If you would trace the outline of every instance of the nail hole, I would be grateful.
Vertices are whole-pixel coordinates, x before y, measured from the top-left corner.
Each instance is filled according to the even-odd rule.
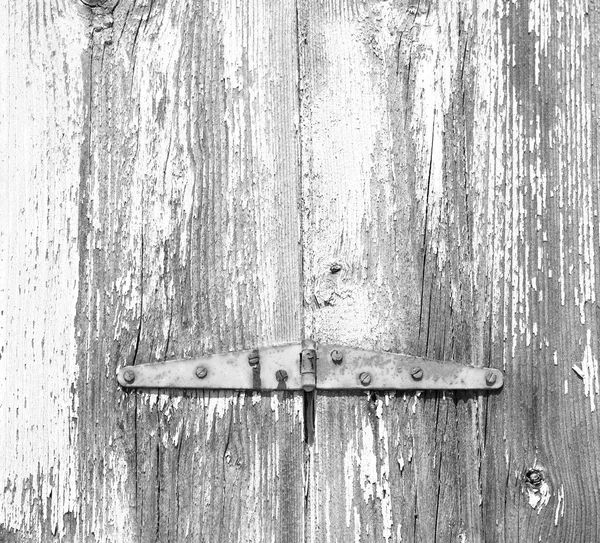
[[[341,271],[342,267],[339,263],[335,263],[330,266],[330,273],[332,274],[336,274]]]

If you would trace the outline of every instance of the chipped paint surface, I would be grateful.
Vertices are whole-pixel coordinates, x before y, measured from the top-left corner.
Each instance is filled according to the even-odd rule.
[[[0,184],[2,217],[10,217],[0,225],[0,300],[5,302],[0,309],[0,402],[10,410],[0,425],[7,442],[0,466],[4,494],[0,504],[0,532],[20,528],[71,540],[117,542],[136,540],[226,539],[235,530],[241,539],[281,541],[283,534],[301,534],[302,409],[301,395],[216,393],[124,393],[115,382],[115,369],[123,365],[299,340],[300,328],[297,108],[297,71],[294,3],[254,2],[250,8],[234,2],[202,5],[181,1],[159,4],[121,0],[89,8],[81,2],[3,3],[0,14],[9,27],[0,39],[0,65],[9,78],[0,78],[1,95],[10,97],[0,105],[0,138],[10,158],[1,167],[11,185]]]
[[[301,133],[307,159],[303,189],[305,223],[303,230],[304,260],[306,271],[305,297],[310,306],[305,323],[307,336],[316,336],[323,341],[333,338],[342,343],[359,343],[362,347],[390,346],[393,338],[403,334],[388,334],[390,308],[373,304],[373,298],[379,290],[390,288],[388,277],[377,268],[397,265],[399,256],[382,251],[385,241],[404,236],[399,209],[404,204],[397,202],[394,192],[395,173],[390,135],[390,122],[385,87],[381,86],[381,69],[370,61],[372,52],[366,41],[365,22],[369,14],[360,12],[356,18],[337,17],[326,13],[314,19],[306,15],[306,33],[319,32],[313,47],[302,51],[307,69],[301,104],[304,127]],[[414,305],[417,301],[408,276],[406,282],[394,282],[389,303],[403,313],[405,319],[395,326],[405,327],[414,318]],[[374,46],[382,59],[390,55],[391,35],[383,23],[373,35]],[[377,8],[383,14],[396,13],[384,3],[378,3]],[[331,262],[338,262],[341,270],[333,276],[329,271]],[[389,201],[389,209],[379,209],[379,201]],[[337,61],[319,64],[326,57]],[[372,252],[365,251],[365,245],[372,247]]]
[[[350,3],[300,4],[304,223],[304,255],[306,326],[313,339],[459,359],[474,365],[492,365],[507,372],[502,394],[452,409],[453,395],[442,393],[431,410],[428,396],[409,395],[405,413],[392,396],[396,410],[383,410],[384,439],[370,414],[374,400],[344,402],[344,410],[335,406],[340,397],[324,398],[318,414],[325,427],[316,454],[316,487],[329,483],[344,500],[328,502],[315,490],[313,541],[320,541],[320,514],[343,519],[337,530],[351,538],[421,537],[454,540],[478,541],[487,524],[496,523],[498,540],[518,540],[524,515],[502,525],[501,519],[529,503],[515,490],[498,484],[530,455],[542,451],[550,473],[561,480],[578,478],[569,444],[575,440],[583,450],[575,462],[586,472],[600,443],[595,420],[599,390],[597,286],[598,236],[597,140],[596,81],[598,50],[593,6],[584,0],[566,4],[543,0],[524,2],[452,2],[399,5],[375,1],[357,6]],[[544,485],[530,498],[541,519],[530,527],[538,533],[558,498]],[[336,449],[322,443],[338,424],[358,426],[357,434],[335,436],[349,445]],[[440,518],[427,518],[427,506],[438,501]],[[343,465],[345,479],[335,478],[329,465]],[[462,511],[460,521],[452,514],[450,503]],[[584,484],[592,492],[598,476]],[[393,436],[398,427],[407,435]]]
[[[0,162],[0,359],[0,433],[3,442],[0,454],[0,526],[8,530],[36,531],[45,528],[60,537],[66,531],[65,523],[76,514],[78,408],[75,321],[79,271],[78,248],[79,174],[83,129],[84,95],[81,58],[87,43],[85,25],[74,4],[69,2],[43,6],[44,18],[37,18],[27,3],[9,1],[0,4],[0,16],[5,28],[0,34],[0,144],[2,150]]]
[[[554,525],[557,526],[560,518],[564,517],[564,509],[565,505],[564,500],[564,487],[562,484],[558,491],[557,496],[557,501],[556,508],[555,512]]]
[[[144,3],[121,0],[115,9],[112,47],[96,42],[91,70],[93,98],[92,140],[120,150],[107,169],[105,145],[94,145],[86,206],[92,225],[85,280],[89,282],[84,305],[91,324],[84,332],[92,348],[85,365],[93,375],[98,358],[113,372],[114,365],[137,364],[296,341],[300,338],[297,191],[297,116],[294,15],[292,2],[242,4],[235,2],[201,4],[188,2]],[[283,533],[301,535],[302,409],[298,394],[249,394],[231,391],[132,393],[105,388],[99,400],[85,402],[84,414],[91,421],[108,406],[119,405],[104,424],[105,434],[117,436],[113,450],[128,460],[126,474],[113,473],[103,488],[90,491],[84,503],[102,504],[103,514],[87,507],[85,529],[105,541],[178,541],[184,538],[224,540],[236,533],[238,540],[280,541]],[[96,438],[91,425],[85,438],[92,443],[85,460],[95,473],[100,472],[105,438]],[[109,316],[97,319],[97,306]]]
[[[529,505],[536,510],[539,514],[543,507],[547,505],[549,501],[551,496],[551,492],[548,483],[544,481],[541,483],[540,487],[535,489],[531,488],[527,488],[527,493]]]
[[[588,328],[586,331],[586,342],[584,350],[583,359],[581,364],[582,369],[580,374],[584,382],[584,395],[590,399],[590,408],[592,412],[596,410],[596,397],[600,392],[600,380],[598,364],[598,360],[592,349],[592,330]]]
[[[9,78],[0,79],[0,140],[10,159],[2,158],[1,210],[0,241],[0,407],[7,412],[0,425],[6,444],[0,468],[4,493],[0,508],[0,526],[66,533],[77,524],[81,541],[91,534],[104,541],[224,538],[234,531],[247,539],[278,541],[292,533],[312,541],[478,541],[488,522],[500,541],[517,541],[521,528],[536,532],[553,523],[560,535],[589,507],[584,500],[596,490],[598,365],[598,201],[597,127],[598,14],[588,1],[364,3],[243,3],[121,2],[114,14],[94,12],[92,44],[75,3],[2,4],[0,18],[11,27],[0,39],[0,66],[8,66]],[[302,338],[449,358],[477,365],[491,364],[507,371],[505,390],[499,395],[482,398],[430,394],[322,396],[317,406],[317,442],[304,453],[301,442],[302,396],[223,393],[124,393],[113,383],[116,364],[145,362]],[[546,483],[526,494],[502,483],[538,449],[545,456],[556,492]]]
[[[300,337],[299,247],[297,126],[295,10],[292,2],[242,4],[235,2],[200,4],[181,1],[145,4],[122,0],[114,12],[113,48],[96,47],[92,68],[94,103],[93,139],[121,150],[107,172],[105,146],[95,145],[87,204],[92,227],[85,279],[90,282],[85,304],[92,326],[84,331],[93,349],[86,362],[91,374],[100,358],[109,368],[297,341]],[[117,434],[116,447],[127,460],[127,475],[113,474],[102,489],[89,491],[86,503],[102,503],[106,514],[96,515],[93,506],[86,511],[86,529],[106,541],[142,540],[177,541],[183,538],[225,540],[235,533],[238,540],[280,541],[283,533],[301,535],[303,413],[300,394],[248,394],[229,391],[130,393],[112,390],[85,404],[85,415],[91,420],[108,405],[120,405],[104,425],[106,434]],[[90,426],[88,440],[94,444],[85,461],[100,472],[104,439],[95,439]],[[96,307],[102,307],[109,317],[95,319]],[[181,516],[173,515],[173,503],[181,504]],[[114,490],[123,484],[128,488],[118,495]],[[114,337],[114,343],[102,342],[104,336]],[[103,93],[104,88],[118,89],[112,94]],[[107,520],[113,514],[117,520],[112,526]],[[128,507],[135,495],[136,508]]]
[[[354,423],[345,430],[346,440],[342,445],[343,457],[339,477],[344,489],[341,504],[339,499],[334,500],[328,499],[324,503],[330,503],[336,507],[326,507],[317,513],[317,518],[311,524],[313,528],[318,528],[322,517],[324,524],[324,536],[329,540],[334,540],[339,532],[339,519],[331,516],[342,513],[345,526],[354,534],[353,539],[358,542],[362,541],[365,533],[381,532],[385,541],[390,541],[395,532],[391,506],[390,472],[388,447],[389,437],[385,422],[385,398],[378,398],[373,408],[373,417],[361,415],[354,410]],[[326,437],[323,443],[317,442],[311,452],[309,468],[309,489],[314,498],[316,493],[331,496],[335,491],[329,476],[321,477],[317,468],[320,456],[336,445],[328,442]],[[370,508],[376,505],[381,514],[369,520],[361,518],[360,511],[361,507],[356,502],[358,492],[365,506]],[[316,531],[310,536],[316,539]]]

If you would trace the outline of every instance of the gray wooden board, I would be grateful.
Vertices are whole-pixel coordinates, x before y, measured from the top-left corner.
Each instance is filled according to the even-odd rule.
[[[598,282],[598,225],[597,92],[593,87],[598,68],[597,5],[507,4],[488,2],[304,2],[300,2],[301,108],[304,222],[305,327],[314,339],[496,367],[507,372],[503,392],[489,395],[461,393],[323,395],[317,399],[316,444],[312,450],[307,528],[311,541],[592,541],[600,536],[597,514],[598,489],[598,348],[596,286]]]
[[[114,372],[123,364],[139,364],[296,341],[300,338],[298,178],[295,12],[293,3],[241,5],[176,1],[164,3],[122,1],[107,20],[99,15],[89,59],[89,95],[87,152],[83,156],[81,247],[82,287],[80,294],[80,431],[82,502],[80,535],[102,541],[300,541],[303,537],[303,438],[301,397],[290,393],[255,394],[161,390],[129,393],[117,386]]]
[[[83,138],[84,92],[81,60],[88,43],[87,25],[73,2],[34,3],[9,0],[0,3],[0,157],[0,440],[0,541],[39,541],[53,538],[55,534],[72,534],[75,528],[78,498],[76,477],[78,458],[73,443],[77,438],[77,345],[75,321],[79,280],[77,224],[79,212],[78,196],[80,151]]]

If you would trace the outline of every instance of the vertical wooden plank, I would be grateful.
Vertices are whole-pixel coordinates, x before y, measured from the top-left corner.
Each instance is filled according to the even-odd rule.
[[[474,119],[490,118],[490,139],[474,138],[482,144],[473,157],[474,169],[492,173],[479,200],[488,210],[475,216],[484,249],[478,253],[480,268],[486,269],[494,296],[488,300],[492,330],[490,357],[502,361],[509,378],[504,396],[491,398],[487,428],[488,450],[498,452],[485,459],[485,491],[486,539],[493,541],[527,540],[592,541],[600,537],[600,523],[597,516],[599,474],[597,456],[600,434],[597,406],[599,389],[597,288],[598,280],[598,163],[595,151],[598,143],[595,85],[599,72],[598,7],[592,3],[535,2],[495,8],[496,52],[488,73],[499,85],[491,86],[482,78],[477,80],[477,92],[482,94]],[[506,480],[505,489],[491,482],[495,480]],[[479,132],[487,129],[477,122]]]
[[[317,405],[317,441],[312,453],[310,533],[311,540],[464,541],[591,541],[600,533],[596,513],[598,468],[595,459],[600,437],[597,414],[598,159],[592,153],[597,140],[594,79],[598,70],[597,7],[584,3],[457,3],[303,3],[300,11],[304,214],[306,326],[315,339],[410,352],[507,370],[505,390],[489,397],[466,394],[377,395],[325,397]]]
[[[0,432],[2,442],[0,453],[0,541],[38,541],[67,537],[73,533],[77,506],[77,379],[75,323],[78,284],[78,207],[79,165],[83,136],[84,91],[81,58],[87,45],[86,22],[73,2],[28,2],[6,1],[0,3],[0,133],[0,337]]]
[[[127,362],[136,364],[300,340],[297,100],[297,62],[294,3],[237,2],[207,3],[179,1],[163,3],[121,1],[112,12],[109,6],[93,8],[95,27],[90,77],[89,155],[84,214],[89,219],[82,234],[81,260],[84,264],[80,292],[80,341],[82,445],[86,453],[82,466],[83,491],[81,536],[104,541],[302,541],[303,455],[302,405],[300,395],[160,391],[123,393],[114,379],[117,367]]]
[[[319,341],[341,342],[352,346],[419,354],[432,353],[419,342],[421,307],[423,219],[414,203],[425,192],[427,179],[439,175],[439,139],[431,150],[432,134],[439,131],[443,118],[422,102],[415,106],[424,110],[414,129],[430,136],[410,138],[412,89],[400,78],[402,38],[416,42],[415,60],[436,58],[430,40],[438,36],[434,26],[420,42],[410,33],[417,17],[425,17],[426,7],[409,7],[406,3],[348,2],[300,3],[301,113],[303,160],[303,194],[306,207],[303,226],[306,320],[308,335]],[[437,512],[435,505],[442,486],[439,479],[443,453],[453,449],[440,446],[449,425],[449,402],[429,393],[424,401],[412,395],[319,393],[316,419],[317,431],[315,445],[311,452],[310,509],[308,519],[311,541],[377,541],[402,540],[434,541]],[[429,99],[419,88],[414,101]],[[423,180],[419,167],[427,173]],[[423,336],[429,324],[424,321]]]

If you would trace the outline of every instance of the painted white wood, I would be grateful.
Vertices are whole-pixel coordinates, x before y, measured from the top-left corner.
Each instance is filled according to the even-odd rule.
[[[84,140],[85,95],[82,57],[88,46],[87,24],[74,2],[34,3],[7,0],[0,3],[0,19],[4,28],[0,34],[0,216],[0,465],[0,524],[4,529],[35,530],[45,524],[59,535],[63,530],[63,516],[76,510],[78,407],[76,384],[78,374],[75,326],[79,280],[79,197],[81,151]]]

